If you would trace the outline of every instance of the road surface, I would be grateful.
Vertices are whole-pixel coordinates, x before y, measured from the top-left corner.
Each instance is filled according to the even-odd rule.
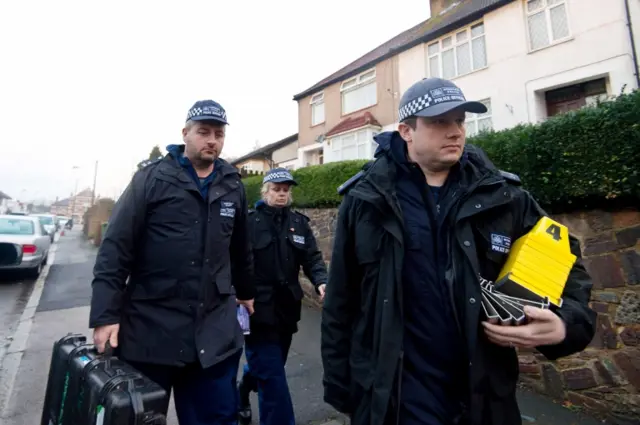
[[[26,306],[34,286],[35,279],[27,278],[26,273],[22,273],[3,271],[0,274],[0,365],[8,347],[12,341],[12,337],[17,328],[18,322]]]

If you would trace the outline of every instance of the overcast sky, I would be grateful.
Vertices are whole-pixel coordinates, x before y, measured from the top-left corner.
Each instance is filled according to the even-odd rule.
[[[102,196],[117,196],[126,185],[137,162],[147,157],[153,145],[181,143],[181,130],[188,110],[195,100],[213,98],[226,108],[230,124],[222,156],[238,156],[251,150],[257,139],[263,146],[297,132],[297,106],[292,97],[392,37],[429,17],[429,0],[325,0],[321,2],[293,1],[132,1],[1,1],[0,6],[0,190],[19,200],[68,197],[78,179],[78,190],[92,185],[94,162],[98,160],[97,192]]]

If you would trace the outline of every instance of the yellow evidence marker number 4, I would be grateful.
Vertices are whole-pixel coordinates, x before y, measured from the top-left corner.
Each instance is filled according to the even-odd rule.
[[[496,280],[496,289],[505,294],[534,301],[542,301],[547,300],[558,307],[562,306],[562,294],[571,269],[577,258],[570,250],[568,228],[548,217],[542,217],[532,229],[514,243],[508,258]]]

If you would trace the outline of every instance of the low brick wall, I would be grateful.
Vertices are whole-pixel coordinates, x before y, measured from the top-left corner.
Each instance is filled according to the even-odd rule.
[[[114,207],[114,201],[107,199],[100,199],[97,203],[87,210],[84,219],[83,232],[88,239],[92,240],[95,246],[99,246],[101,242],[102,236],[101,227],[103,222],[108,222],[112,211]]]
[[[568,226],[573,234],[580,239],[586,266],[594,281],[591,303],[592,308],[598,312],[597,332],[589,347],[581,353],[553,362],[548,361],[536,351],[520,351],[521,382],[559,401],[567,401],[586,408],[594,413],[602,414],[612,412],[640,420],[640,210],[626,210],[617,212],[591,211],[553,216],[553,218]],[[323,252],[325,261],[329,264],[337,209],[308,209],[300,211],[309,216],[320,248]],[[302,279],[308,303],[320,307],[313,289],[306,279]]]
[[[337,215],[337,209],[297,209],[301,212],[306,215],[311,219],[310,223],[315,235],[318,246],[323,253],[323,257],[328,266],[330,262],[333,242],[333,236],[335,228],[335,222]],[[321,303],[313,287],[306,277],[301,272],[300,280],[303,290],[306,296],[305,300],[308,304],[321,309]]]

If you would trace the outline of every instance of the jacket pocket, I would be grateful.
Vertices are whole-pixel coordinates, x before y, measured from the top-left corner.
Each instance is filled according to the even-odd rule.
[[[175,297],[178,293],[179,286],[178,285],[178,280],[174,278],[162,278],[160,279],[153,279],[144,282],[134,283],[131,292],[130,298],[135,301],[150,300],[166,299]]]
[[[508,258],[512,242],[511,236],[511,232],[502,226],[486,225],[477,227],[476,231],[477,239],[477,245],[479,249],[478,256],[480,263],[482,277],[494,281],[497,279],[498,275]]]
[[[217,275],[215,278],[215,282],[217,289],[219,295],[223,296],[227,296],[232,295],[236,293],[235,289],[232,285],[230,275]]]
[[[272,236],[269,232],[261,231],[263,232],[258,231],[256,235],[255,233],[254,239],[252,242],[254,250],[263,250],[271,246],[274,241]]]
[[[363,265],[373,263],[378,263],[381,257],[381,249],[380,249],[382,238],[379,234],[379,230],[377,231],[372,223],[366,222],[357,227],[357,232],[360,237],[356,237],[355,253],[357,262],[359,265]]]
[[[256,286],[256,295],[254,301],[254,313],[251,317],[251,322],[254,323],[273,325],[276,323],[275,306],[273,288],[265,286]]]

